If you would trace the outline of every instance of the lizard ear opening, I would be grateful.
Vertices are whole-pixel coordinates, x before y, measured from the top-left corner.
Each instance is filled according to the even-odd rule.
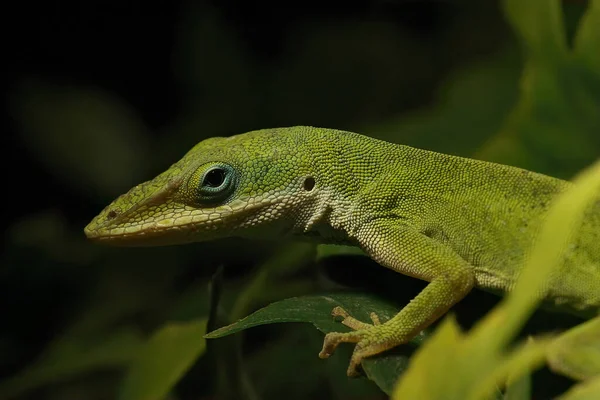
[[[305,178],[303,185],[304,190],[308,191],[312,191],[316,184],[315,179],[312,177],[310,176]]]

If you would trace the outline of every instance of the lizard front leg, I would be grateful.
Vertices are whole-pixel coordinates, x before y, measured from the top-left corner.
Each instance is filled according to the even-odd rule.
[[[383,220],[375,220],[358,231],[356,237],[364,250],[380,264],[403,274],[422,279],[430,282],[423,291],[419,294],[396,315],[384,323],[379,324],[378,318],[372,316],[373,325],[357,321],[338,307],[334,311],[334,315],[342,316],[348,321],[344,324],[357,330],[346,333],[327,333],[319,357],[328,358],[340,343],[345,342],[356,343],[347,373],[349,377],[358,375],[358,368],[363,358],[375,355],[407,342],[442,315],[454,304],[465,296],[475,284],[475,276],[472,266],[446,245],[430,238],[407,226],[393,225]]]

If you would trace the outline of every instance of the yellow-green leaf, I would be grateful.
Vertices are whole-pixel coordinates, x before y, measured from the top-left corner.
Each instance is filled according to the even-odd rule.
[[[562,396],[557,399],[559,400],[596,400],[600,398],[600,376],[597,377],[576,385],[570,390]]]
[[[205,340],[203,336],[206,331],[206,319],[197,321],[170,323],[159,329],[148,341],[139,352],[138,356],[133,362],[125,378],[119,394],[119,400],[159,400],[165,398],[172,388],[205,350]]]
[[[600,0],[590,0],[587,11],[583,17],[576,35],[574,50],[576,57],[589,67],[593,71],[600,73],[600,52],[598,48],[600,41]]]
[[[413,399],[435,399],[448,398],[445,396],[455,391],[449,391],[447,385],[449,380],[435,378],[452,375],[451,371],[455,368],[461,356],[457,353],[462,339],[462,334],[458,325],[453,317],[447,317],[432,336],[412,358],[409,369],[402,375],[392,395],[392,400]]]

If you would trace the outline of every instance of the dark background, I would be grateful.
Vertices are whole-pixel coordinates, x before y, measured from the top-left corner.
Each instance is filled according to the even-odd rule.
[[[225,266],[225,297],[232,297],[276,247],[272,244],[230,240],[180,247],[149,249],[109,249],[86,242],[82,228],[116,196],[167,168],[197,142],[210,136],[225,136],[267,127],[309,125],[345,129],[424,148],[505,162],[568,178],[599,155],[597,136],[574,140],[570,135],[526,137],[506,146],[501,132],[517,101],[524,54],[497,1],[412,1],[304,2],[187,1],[156,2],[91,0],[23,3],[6,11],[5,46],[7,123],[3,137],[3,236],[0,288],[2,327],[0,334],[0,376],[7,379],[40,363],[48,349],[65,338],[88,350],[124,327],[143,337],[168,320],[187,320],[208,314],[207,282],[219,265]],[[265,398],[301,398],[318,393],[325,398],[381,398],[376,388],[364,379],[349,392],[341,378],[331,382],[330,373],[316,357],[322,336],[309,327],[261,329],[249,334],[249,368]],[[125,359],[73,370],[41,373],[19,385],[18,399],[113,399]],[[284,286],[265,297],[271,300],[322,290],[322,279],[351,286],[363,282],[370,264],[352,259],[352,268],[305,266]],[[183,399],[218,398],[220,388],[207,357],[199,359],[172,397]],[[567,31],[572,33],[587,2],[564,2]],[[292,336],[273,350],[257,351],[261,343]],[[289,357],[275,358],[301,339],[305,355],[290,351]],[[483,295],[482,311],[495,302]],[[52,365],[60,369],[62,348]],[[297,370],[312,371],[299,377]],[[254,308],[267,303],[257,299]]]

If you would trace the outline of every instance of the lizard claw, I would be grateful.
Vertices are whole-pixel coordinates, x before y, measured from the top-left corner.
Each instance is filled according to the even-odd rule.
[[[342,317],[343,319],[351,317],[350,316],[350,314],[341,307],[339,306],[337,306],[332,309],[331,314],[334,318],[337,317]]]
[[[356,376],[360,375],[358,368],[363,358],[357,352],[362,336],[359,332],[355,332],[343,333],[334,332],[326,334],[321,352],[319,353],[319,357],[323,359],[332,355],[339,344],[344,342],[351,343],[357,343],[350,362],[347,372],[348,376]]]
[[[332,310],[332,316],[343,318],[342,323],[355,331],[345,333],[333,332],[326,334],[323,344],[323,348],[319,354],[319,358],[327,358],[332,355],[337,347],[341,343],[356,343],[347,372],[347,376],[354,377],[360,375],[360,366],[363,358],[380,353],[392,347],[385,343],[379,343],[377,340],[378,336],[377,327],[381,325],[379,318],[375,313],[369,314],[373,324],[364,323],[352,317],[342,308],[338,306]]]

